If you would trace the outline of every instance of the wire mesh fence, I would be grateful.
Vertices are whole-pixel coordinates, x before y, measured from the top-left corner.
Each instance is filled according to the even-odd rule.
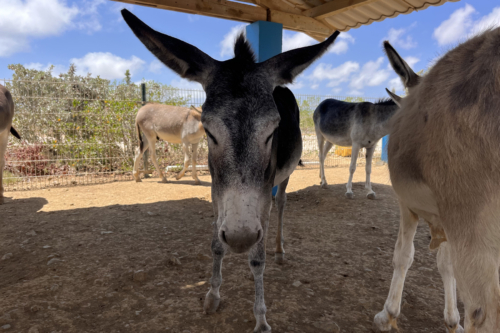
[[[73,81],[69,78],[50,80],[3,80],[3,84],[8,88],[13,96],[15,104],[14,126],[22,136],[21,142],[10,136],[6,157],[6,166],[4,170],[4,185],[5,191],[39,189],[51,186],[62,186],[99,183],[132,179],[133,155],[138,142],[135,126],[135,119],[138,109],[142,106],[140,85],[130,84],[113,84],[105,80],[100,81],[89,77]],[[321,96],[296,94],[301,114],[301,127],[303,134],[303,163],[310,168],[319,167],[317,142],[312,121],[312,113],[318,104],[325,99],[332,98],[349,101],[374,101],[376,98],[366,98],[339,96]],[[149,80],[146,84],[146,100],[173,105],[186,106],[201,106],[205,99],[204,91],[172,88]],[[155,148],[160,167],[171,172],[179,171],[183,163],[184,154],[181,145],[160,141]],[[348,166],[350,162],[350,151],[333,146],[324,164],[331,167]],[[198,165],[206,165],[208,150],[205,137],[198,147]],[[374,157],[380,158],[380,148]],[[358,160],[358,164],[364,164],[364,158]]]

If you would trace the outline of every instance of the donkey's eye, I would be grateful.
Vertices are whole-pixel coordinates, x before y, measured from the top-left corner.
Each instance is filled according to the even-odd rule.
[[[266,139],[265,143],[267,146],[267,144],[271,139],[273,137],[274,133],[272,134]]]
[[[215,138],[209,131],[205,129],[205,131],[208,137],[212,140],[214,144],[217,144],[217,140]]]

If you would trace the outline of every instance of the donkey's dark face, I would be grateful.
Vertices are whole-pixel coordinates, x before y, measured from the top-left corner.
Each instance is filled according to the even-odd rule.
[[[235,45],[235,58],[222,62],[215,60],[190,44],[160,33],[150,28],[127,10],[122,10],[123,17],[135,34],[156,57],[182,77],[202,84],[207,96],[203,106],[202,121],[209,139],[209,165],[212,177],[212,197],[218,218],[217,223],[220,240],[236,252],[245,252],[262,238],[264,224],[268,217],[271,201],[271,192],[276,171],[277,147],[276,132],[280,121],[280,117],[272,95],[276,86],[290,82],[317,58],[322,55],[338,36],[338,31],[324,42],[311,46],[283,53],[261,63],[256,63],[250,47],[242,34],[237,39]]]

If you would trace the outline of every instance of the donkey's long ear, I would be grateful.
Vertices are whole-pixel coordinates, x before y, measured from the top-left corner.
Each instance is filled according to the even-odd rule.
[[[198,82],[204,85],[207,81],[209,73],[216,67],[218,62],[197,48],[187,43],[167,35],[158,32],[152,29],[125,8],[121,12],[124,19],[134,33],[145,46],[163,63],[182,77],[194,81]]]
[[[331,44],[332,45],[339,33],[339,31],[335,31],[329,38],[322,42],[311,46],[296,49],[285,52],[275,56],[267,60],[260,64],[261,68],[269,73],[271,79],[274,79],[274,84],[275,86],[293,82],[292,81],[297,76],[317,59],[323,55]]]
[[[389,90],[386,87],[386,91],[392,100],[400,107],[401,107],[401,105],[403,98],[393,93]]]
[[[392,67],[401,79],[403,84],[406,88],[410,88],[416,86],[420,81],[420,76],[417,75],[404,60],[396,51],[390,44],[388,41],[384,41],[384,49]]]

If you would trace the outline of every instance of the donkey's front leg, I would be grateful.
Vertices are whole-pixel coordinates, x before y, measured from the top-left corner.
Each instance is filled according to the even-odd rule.
[[[373,155],[375,150],[375,146],[370,148],[366,148],[366,179],[365,188],[369,190],[368,195],[367,193],[367,198],[372,200],[376,198],[376,193],[372,190],[370,178],[371,173],[372,161]]]
[[[283,246],[284,242],[283,231],[283,220],[284,210],[287,198],[286,193],[286,188],[289,181],[289,177],[283,181],[278,187],[278,191],[275,199],[277,204],[278,212],[278,230],[276,238],[276,243],[275,262],[279,264],[283,264],[284,260],[284,256],[285,252]]]
[[[352,187],[352,181],[354,173],[356,169],[356,165],[359,152],[360,148],[361,148],[359,144],[353,142],[351,156],[351,161],[349,170],[350,174],[347,185],[346,186],[347,191],[345,195],[346,195],[347,198],[352,199],[354,195],[353,196]]]
[[[204,304],[204,314],[210,314],[215,313],[218,307],[220,302],[220,298],[219,289],[222,283],[222,277],[221,273],[222,265],[222,261],[225,254],[226,250],[223,244],[219,241],[217,230],[218,230],[216,222],[214,222],[214,233],[211,247],[213,259],[213,265],[212,276],[210,280],[211,286],[206,296]]]
[[[266,256],[265,249],[265,242],[266,238],[265,234],[261,241],[250,250],[249,255],[249,264],[254,277],[255,288],[255,292],[254,315],[256,319],[256,325],[254,329],[254,333],[258,333],[271,332],[271,326],[267,323],[265,315],[267,310],[265,304],[264,296],[263,275],[265,267],[265,260]]]

